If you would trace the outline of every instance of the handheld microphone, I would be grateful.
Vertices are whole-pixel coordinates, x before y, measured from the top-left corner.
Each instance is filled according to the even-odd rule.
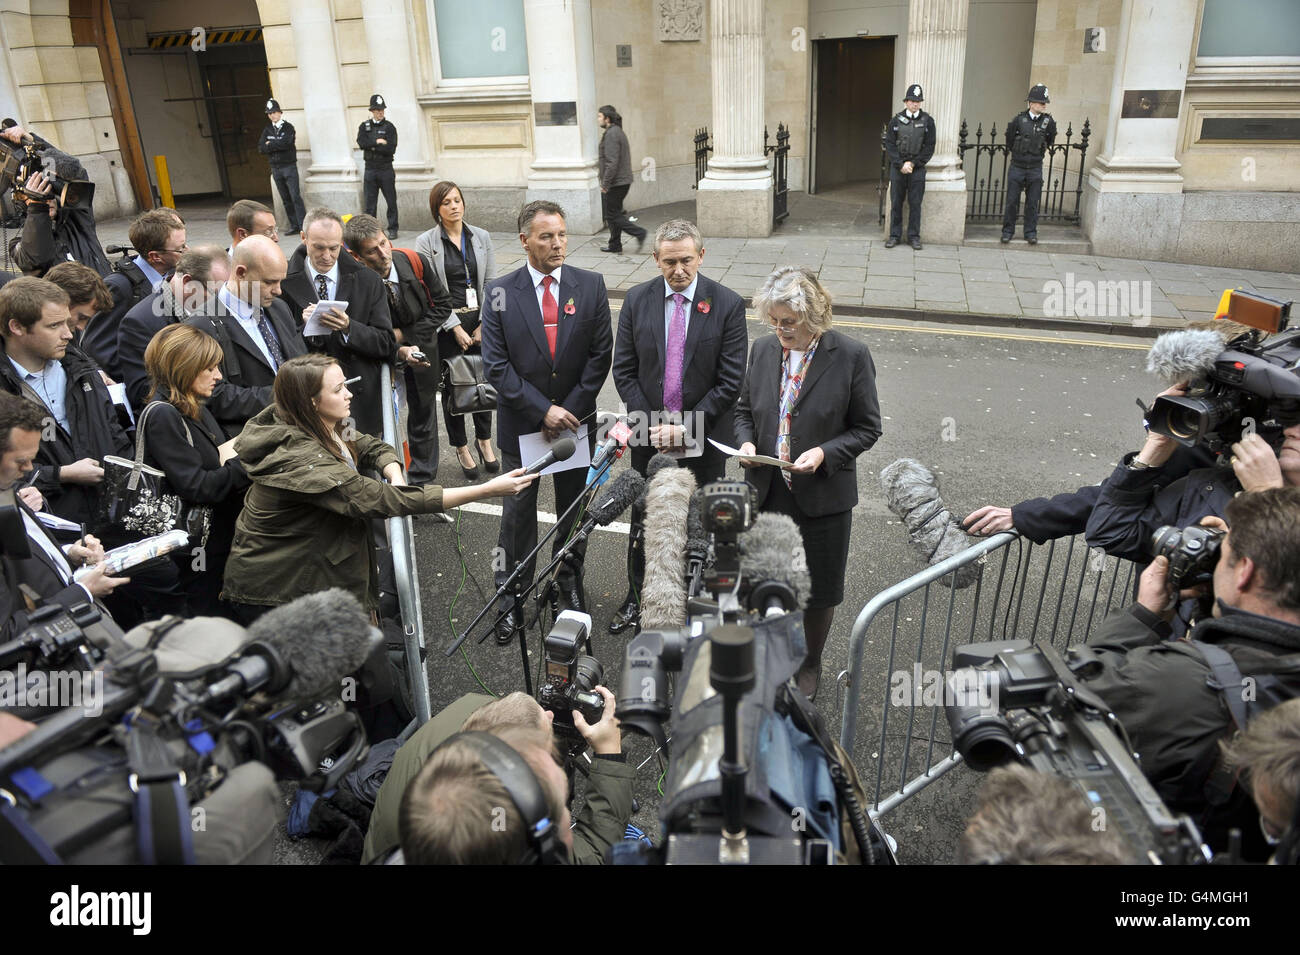
[[[1169,331],[1158,337],[1149,351],[1147,361],[1147,370],[1155,375],[1167,386],[1203,378],[1214,369],[1216,359],[1225,349],[1224,339],[1217,332],[1207,329]]]
[[[586,484],[600,487],[608,480],[613,461],[622,457],[632,436],[632,429],[620,418],[609,428],[606,438],[598,445],[587,474]],[[607,460],[611,460],[611,467],[605,469],[603,473],[599,473]]]
[[[901,458],[882,469],[879,479],[890,509],[901,518],[908,531],[910,541],[927,565],[933,566],[963,551],[972,543],[956,519],[945,506],[939,494],[937,479],[929,469],[914,459]],[[972,563],[959,568],[955,573],[941,577],[939,583],[960,589],[974,582],[980,572],[980,564]]]
[[[576,445],[572,438],[565,436],[556,441],[545,455],[525,468],[525,474],[539,474],[554,463],[567,460],[573,455]]]
[[[647,487],[644,518],[645,572],[641,595],[642,630],[677,628],[686,624],[686,596],[685,567],[687,538],[687,522],[691,497],[696,488],[696,480],[691,471],[678,467],[663,466]]]
[[[765,619],[793,612],[806,604],[810,589],[810,578],[799,528],[788,515],[765,513],[759,515],[752,528],[740,537],[740,570],[742,578],[749,586],[748,607]]]

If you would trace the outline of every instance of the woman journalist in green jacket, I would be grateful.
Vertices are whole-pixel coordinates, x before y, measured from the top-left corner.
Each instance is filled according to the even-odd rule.
[[[232,550],[226,566],[223,596],[234,604],[241,621],[247,624],[267,610],[306,594],[338,586],[353,594],[369,611],[378,609],[378,572],[368,519],[442,511],[479,499],[517,494],[536,479],[519,469],[481,484],[458,488],[405,486],[396,450],[374,437],[345,429],[351,397],[338,361],[319,353],[291,359],[279,368],[273,388],[274,403],[249,420],[234,447],[252,484],[236,524]],[[385,482],[363,476],[363,470],[382,472]]]

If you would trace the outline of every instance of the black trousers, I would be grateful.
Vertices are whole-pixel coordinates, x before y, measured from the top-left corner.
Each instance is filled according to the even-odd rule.
[[[905,197],[909,206],[908,239],[920,239],[920,229],[921,209],[925,188],[925,166],[917,166],[911,174],[902,174],[899,165],[890,164],[890,192],[891,198],[890,237],[901,242],[902,236],[902,210]]]
[[[637,501],[632,510],[627,559],[627,572],[629,584],[628,597],[639,601],[644,579],[644,496]],[[696,458],[682,459],[678,465],[694,473],[698,487],[724,477],[726,458],[714,457],[707,454]],[[654,449],[632,449],[632,467],[644,477],[650,459],[654,453]]]
[[[504,498],[497,550],[493,560],[495,584],[498,588],[504,584],[518,562],[522,561],[538,543],[537,512],[538,480],[518,495]],[[562,515],[585,487],[587,470],[573,469],[553,474],[557,515]],[[580,577],[586,546],[582,541],[573,550],[573,566],[567,561],[559,565],[559,579],[572,579],[576,573]],[[579,509],[575,508],[567,521],[563,521],[553,537],[552,557],[561,550],[575,524]],[[508,472],[522,466],[521,457],[503,450],[501,454],[503,470]],[[535,561],[527,564],[520,579],[521,590],[533,580]]]
[[[1002,232],[1002,237],[1008,239],[1014,236],[1021,191],[1025,192],[1025,204],[1023,233],[1025,238],[1037,238],[1037,224],[1043,181],[1041,165],[1028,168],[1013,164],[1008,167],[1007,191]]]
[[[636,225],[629,220],[622,204],[630,188],[630,184],[608,187],[602,194],[603,217],[609,229],[609,248],[620,249],[622,232],[626,233],[642,242],[647,236],[646,230]]]
[[[398,231],[398,213],[394,171],[391,167],[384,169],[366,168],[364,172],[364,213],[377,217],[378,192],[382,189],[386,205],[388,226],[387,230],[390,235]]]
[[[300,231],[306,212],[299,185],[298,169],[296,165],[272,166],[272,178],[278,189],[289,223],[289,233],[296,233]]]
[[[436,358],[430,357],[436,367],[429,369],[416,369],[409,366],[404,369],[405,391],[408,411],[407,426],[408,448],[411,460],[407,475],[412,484],[427,484],[436,481],[439,458],[439,447],[437,421],[437,392],[439,383]]]

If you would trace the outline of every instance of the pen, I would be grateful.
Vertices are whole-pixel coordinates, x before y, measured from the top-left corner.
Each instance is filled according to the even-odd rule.
[[[361,381],[362,376],[357,376],[345,380],[344,384],[345,386],[353,384]]]
[[[33,468],[29,477],[27,477],[23,485],[25,488],[33,485],[39,475],[39,469]]]

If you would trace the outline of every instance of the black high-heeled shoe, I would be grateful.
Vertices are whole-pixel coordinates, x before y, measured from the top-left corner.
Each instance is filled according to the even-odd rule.
[[[465,446],[453,449],[456,451],[457,460],[466,479],[472,481],[477,480],[479,473],[477,466],[469,467],[464,466],[459,454],[460,450]],[[471,460],[473,456],[471,452]]]
[[[501,468],[500,459],[494,458],[489,461],[482,448],[477,442],[475,446],[481,459],[486,472],[494,474],[500,472]],[[489,442],[489,448],[491,447]]]

